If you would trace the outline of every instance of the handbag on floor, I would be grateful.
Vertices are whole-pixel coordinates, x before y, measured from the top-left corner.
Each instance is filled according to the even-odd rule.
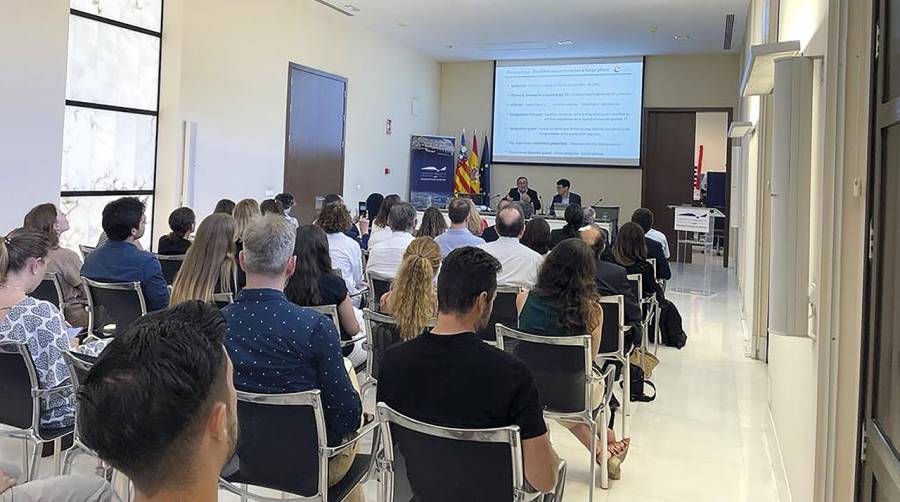
[[[642,347],[637,347],[630,353],[630,361],[631,365],[635,365],[641,367],[646,378],[650,378],[654,369],[658,366],[659,362],[658,357],[645,351]]]
[[[631,365],[630,376],[631,379],[630,398],[632,402],[652,402],[656,397],[656,388],[652,381],[646,379],[642,368],[638,365]],[[648,397],[645,393],[645,386],[653,389],[653,395]]]

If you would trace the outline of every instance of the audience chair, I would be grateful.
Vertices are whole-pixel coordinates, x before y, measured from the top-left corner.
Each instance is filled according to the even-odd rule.
[[[339,314],[338,313],[338,309],[336,305],[326,305],[324,306],[315,306],[307,307],[331,318],[334,323],[340,337],[342,332],[341,330]],[[351,347],[357,343],[366,339],[366,335],[364,332],[358,334],[352,338],[345,340],[343,338],[340,340],[341,348]]]
[[[46,274],[39,285],[29,296],[41,300],[48,301],[62,311],[65,306],[63,293],[57,273],[52,272]]]
[[[95,281],[82,277],[83,284],[88,302],[89,316],[89,333],[107,336],[114,336],[117,331],[126,329],[130,324],[148,312],[141,286],[139,282],[122,283],[107,283]],[[100,325],[100,319],[104,320],[104,325]],[[108,325],[114,325],[111,329]]]
[[[250,492],[245,485],[267,488],[293,495],[289,500],[308,502],[342,501],[353,489],[368,479],[373,455],[358,452],[348,473],[337,485],[328,488],[328,463],[331,458],[352,447],[365,436],[377,430],[377,422],[372,422],[362,427],[353,438],[336,447],[328,447],[323,407],[319,389],[296,393],[263,395],[237,391],[239,426],[239,440],[235,454],[222,471],[219,483],[222,489],[253,500],[272,501],[283,499],[262,496]]]
[[[613,368],[609,367],[602,374],[594,373],[590,335],[564,336],[541,336],[524,333],[498,324],[496,325],[497,347],[525,362],[531,370],[543,404],[545,417],[558,420],[583,422],[590,427],[593,437],[597,437],[598,425],[592,408],[594,384],[601,384],[602,394],[599,409],[601,434],[601,488],[609,489],[608,464],[609,455],[605,432],[609,421],[608,409],[613,387]],[[590,449],[590,480],[589,501],[593,502],[596,479],[597,453],[595,442]]]
[[[364,399],[366,390],[376,387],[380,366],[380,362],[386,350],[392,346],[403,342],[395,319],[389,316],[372,311],[368,309],[363,309],[363,316],[365,324],[367,359],[366,367],[367,371],[367,380],[362,384],[360,394]],[[426,327],[434,327],[434,319]]]
[[[82,255],[82,259],[85,260],[90,253],[94,251],[97,248],[95,247],[84,245],[79,245],[78,248]]]
[[[233,303],[233,297],[232,293],[213,293],[213,303],[220,309],[224,307]]]
[[[625,324],[624,295],[601,296],[600,303],[603,313],[603,319],[600,349],[597,357],[615,366],[619,374],[614,379],[621,382],[623,389],[623,411],[625,404],[630,402],[631,385],[630,372],[630,356],[634,346],[628,347],[625,341],[625,335],[632,327]],[[626,427],[627,415],[623,412],[623,418],[621,422],[622,430],[622,437],[626,437],[627,425]]]
[[[382,296],[389,291],[394,278],[367,271],[365,275],[368,286],[369,298],[368,296],[367,303],[369,308],[376,312],[381,312],[379,303]]]
[[[658,352],[660,334],[659,327],[659,318],[660,308],[658,300],[654,296],[652,305],[651,306],[651,319],[649,326],[653,334],[653,352],[655,356]],[[657,260],[654,258],[648,258],[647,260],[653,267],[654,275],[657,279],[657,283],[660,288],[664,290],[665,284],[665,280],[658,279],[659,275],[657,271]]]
[[[159,261],[161,266],[163,276],[167,285],[173,285],[179,271],[183,264],[186,255],[155,255]]]
[[[394,410],[384,403],[377,403],[377,415],[381,433],[383,457],[379,457],[378,466],[383,478],[378,499],[390,501],[420,500],[412,487],[428,487],[430,492],[445,492],[451,489],[469,492],[481,500],[520,502],[531,501],[563,501],[567,463],[560,461],[558,484],[551,497],[547,497],[531,488],[525,480],[520,429],[517,425],[488,429],[462,429],[442,427],[415,420]]]
[[[75,352],[64,352],[63,357],[70,374],[72,383],[73,393],[77,393],[82,383],[95,362],[98,358]],[[77,417],[77,408],[78,404],[76,400],[76,421],[74,427],[74,431],[73,446],[66,453],[64,457],[62,475],[70,474],[74,459],[79,455],[85,454],[95,458],[99,459],[99,456],[84,444],[79,433]]]
[[[55,474],[60,474],[60,453],[63,437],[73,433],[74,427],[70,426],[66,427],[50,429],[41,425],[41,404],[53,397],[72,391],[72,385],[64,385],[50,389],[41,389],[34,364],[26,343],[20,342],[1,342],[0,348],[0,423],[14,429],[0,429],[0,437],[9,437],[23,440],[23,468],[28,482],[37,478],[44,444],[50,442],[54,443],[54,456]],[[33,449],[29,461],[27,453],[30,445]]]
[[[494,327],[497,323],[505,326],[518,327],[518,311],[516,303],[516,298],[522,288],[510,286],[498,286],[489,321],[487,325],[478,332],[482,340],[492,345],[496,344],[496,331]]]

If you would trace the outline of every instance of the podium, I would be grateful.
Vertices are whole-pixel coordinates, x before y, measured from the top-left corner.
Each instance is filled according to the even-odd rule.
[[[715,207],[701,207],[669,205],[668,207],[674,211],[674,228],[676,232],[676,259],[681,277],[685,277],[683,273],[685,264],[682,256],[686,253],[692,254],[695,247],[702,247],[704,251],[704,269],[702,285],[695,287],[687,285],[672,288],[674,291],[705,296],[711,296],[713,293],[710,282],[710,256],[715,256],[713,247],[716,218],[724,218],[725,214]]]

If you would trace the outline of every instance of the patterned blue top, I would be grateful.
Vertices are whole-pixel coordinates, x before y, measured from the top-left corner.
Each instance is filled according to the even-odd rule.
[[[245,289],[238,294],[234,303],[222,309],[228,328],[226,347],[234,365],[234,383],[237,390],[265,394],[299,392],[320,388],[323,405],[329,446],[340,444],[345,437],[359,428],[362,411],[360,396],[353,387],[343,361],[338,334],[332,320],[312,310],[300,307],[288,301],[283,292],[272,289]]]
[[[70,350],[71,345],[66,332],[66,325],[58,309],[51,303],[30,297],[26,298],[10,308],[6,316],[0,319],[0,342],[25,342],[33,360],[39,383],[41,389],[48,389],[67,384],[70,376],[61,353]],[[41,426],[51,428],[58,428],[72,425],[74,421],[74,397],[71,392],[50,393],[47,399],[42,400]],[[101,342],[85,345],[81,352],[96,356],[106,346],[106,340]]]

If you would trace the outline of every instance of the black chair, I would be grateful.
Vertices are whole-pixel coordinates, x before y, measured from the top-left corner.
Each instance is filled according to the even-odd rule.
[[[213,303],[220,309],[224,307],[233,303],[233,297],[232,293],[213,293]]]
[[[69,371],[71,379],[73,393],[77,393],[82,383],[98,358],[70,351],[63,353],[63,358]],[[100,458],[94,451],[84,445],[79,432],[76,413],[76,421],[74,427],[73,447],[68,450],[64,456],[62,474],[70,474],[75,457],[82,455],[88,455],[98,459]]]
[[[235,455],[223,469],[219,483],[220,487],[241,496],[256,500],[283,500],[253,494],[240,485],[251,485],[289,493],[296,497],[287,500],[310,502],[341,501],[357,486],[368,479],[373,456],[358,452],[349,471],[341,481],[332,487],[328,487],[329,459],[352,446],[364,436],[377,430],[377,423],[373,422],[361,428],[355,436],[339,446],[329,447],[327,442],[324,412],[319,389],[299,393],[263,395],[238,391],[239,439]]]
[[[41,300],[47,301],[54,304],[61,312],[65,305],[64,298],[58,275],[53,272],[46,274],[41,282],[38,286],[29,296]]]
[[[363,309],[363,316],[366,327],[367,373],[367,380],[362,384],[360,393],[364,398],[366,390],[376,387],[380,366],[380,362],[386,350],[392,346],[402,343],[399,327],[392,317],[372,311],[368,309]],[[426,326],[434,327],[434,319]]]
[[[87,258],[88,255],[96,249],[96,247],[89,246],[85,245],[78,245],[79,251],[81,252],[83,260]]]
[[[603,323],[601,329],[601,340],[598,358],[607,361],[615,366],[618,373],[614,379],[621,383],[624,390],[623,397],[624,402],[630,402],[631,381],[630,376],[630,357],[633,347],[626,344],[625,335],[632,327],[625,324],[624,305],[624,295],[619,295],[601,297],[600,304],[603,311]],[[627,429],[626,423],[628,415],[623,412],[622,429],[623,438]]]
[[[366,278],[368,285],[368,295],[367,304],[372,311],[381,312],[379,303],[382,296],[389,291],[394,278],[371,272],[366,272]]]
[[[173,285],[179,271],[183,264],[186,255],[155,255],[159,261],[161,266],[163,276],[167,285]]]
[[[125,330],[131,323],[148,313],[140,282],[120,283],[108,283],[95,281],[82,277],[83,284],[88,302],[89,315],[89,333],[101,336],[113,336],[120,330]]]
[[[613,389],[613,367],[607,368],[602,375],[594,372],[590,335],[556,336],[541,336],[524,333],[498,324],[496,325],[497,347],[525,362],[531,370],[544,408],[544,416],[552,419],[583,422],[591,428],[593,438],[597,436],[598,423],[594,418],[593,400],[596,385],[602,383],[602,394],[599,405],[600,424],[604,432],[609,421],[607,412]],[[609,454],[607,441],[601,440],[601,487],[606,490],[609,486],[608,465]],[[596,443],[592,443],[590,450],[590,478],[589,501],[593,502],[597,461]]]
[[[394,501],[427,500],[436,493],[443,499],[471,500],[477,495],[478,500],[522,502],[547,499],[526,484],[519,427],[514,425],[489,429],[462,429],[442,427],[415,420],[394,410],[384,403],[377,403],[377,415],[381,433],[383,457],[378,460],[382,478],[380,500]],[[559,479],[551,500],[561,502],[564,492],[567,463],[561,459],[559,469]]]
[[[33,446],[30,461],[23,461],[23,469],[26,474],[26,481],[37,479],[44,443],[54,442],[54,461],[56,474],[60,473],[60,453],[63,437],[73,433],[74,426],[50,429],[41,425],[41,404],[54,396],[66,395],[72,393],[72,385],[64,385],[50,389],[41,389],[33,361],[26,344],[21,342],[2,342],[0,348],[0,423],[14,429],[0,429],[0,436],[25,440],[24,459],[28,458],[28,445]]]
[[[505,326],[518,327],[518,312],[516,304],[516,299],[521,289],[517,287],[507,286],[498,286],[489,321],[487,325],[478,332],[479,337],[484,341],[492,345],[496,343],[496,331],[494,326],[501,323]]]

